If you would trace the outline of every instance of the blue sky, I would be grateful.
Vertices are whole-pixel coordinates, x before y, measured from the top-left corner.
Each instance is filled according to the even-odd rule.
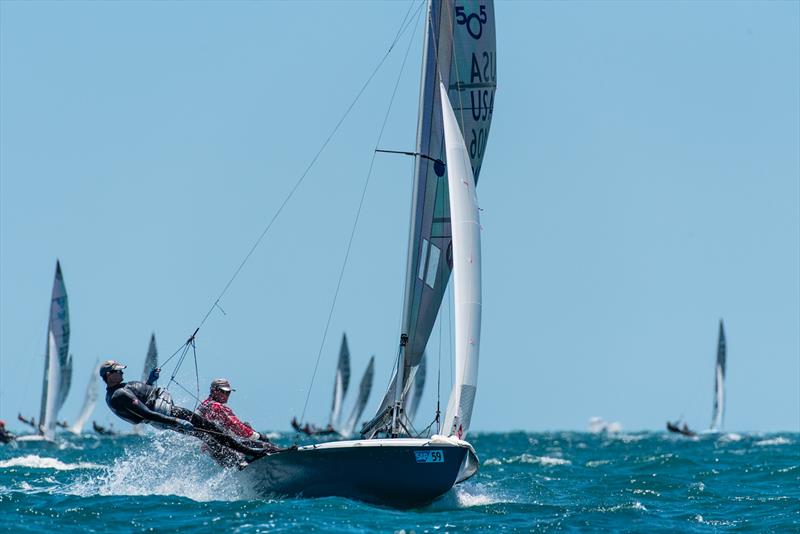
[[[727,430],[800,430],[800,5],[796,2],[501,2],[496,3],[498,83],[493,125],[479,184],[483,230],[483,325],[479,387],[472,427],[479,430],[583,429],[591,415],[621,422],[626,429],[658,429],[680,415],[698,429],[710,423],[717,322],[724,317],[728,336]],[[75,377],[63,418],[76,416],[94,359],[113,357],[126,361],[138,377],[151,331],[155,332],[162,358],[176,350],[196,326],[388,47],[409,2],[2,2],[0,6],[0,418],[38,413],[47,316],[55,260],[61,260],[70,300]],[[301,414],[370,159],[413,26],[403,38],[221,302],[197,337],[201,384],[224,375],[234,383],[233,408],[259,428],[287,429],[290,417]],[[379,156],[376,163],[307,411],[311,422],[326,422],[341,331],[348,332],[355,382],[374,353],[377,383],[367,412],[375,408],[391,371],[400,319],[411,190],[411,163],[400,156]],[[422,37],[418,27],[381,146],[391,149],[414,149]],[[418,423],[434,414],[437,369],[441,368],[443,405],[449,388],[451,348],[446,319],[431,337],[429,380]],[[113,420],[102,403],[94,415],[99,422]],[[181,380],[194,384],[188,365]]]

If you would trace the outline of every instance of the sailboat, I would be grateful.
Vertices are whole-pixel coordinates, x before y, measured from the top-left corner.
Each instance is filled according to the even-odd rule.
[[[724,413],[725,397],[724,385],[726,368],[726,342],[723,322],[720,318],[715,369],[714,394],[713,400],[712,419],[708,433],[718,433],[722,427]],[[673,423],[668,421],[666,426],[668,431],[681,434],[691,438],[698,434],[687,427],[685,423],[681,426],[679,421]]]
[[[343,437],[350,437],[355,429],[358,422],[363,414],[365,408],[370,395],[374,378],[374,356],[372,356],[369,361],[368,365],[360,382],[358,396],[352,410],[350,415],[347,420],[341,427],[337,427],[338,434]]]
[[[70,332],[67,294],[59,261],[57,261],[56,269],[51,298],[43,379],[42,386],[42,396],[38,432],[37,436],[21,436],[19,440],[34,439],[42,439],[52,441],[55,436],[58,413],[65,401],[71,385],[72,367],[72,357],[69,353],[69,344]]]
[[[307,435],[329,435],[337,433],[336,429],[340,427],[340,421],[341,413],[345,397],[348,389],[350,376],[350,355],[346,333],[343,333],[334,381],[333,398],[329,421],[327,427],[319,428],[313,425],[307,424],[301,427],[294,417],[291,423],[294,429]]]
[[[141,377],[141,382],[147,382],[150,373],[154,368],[158,367],[158,355],[156,345],[155,334],[151,332],[151,335]],[[139,424],[133,425],[132,429],[135,434],[142,434],[143,429],[143,425]],[[114,432],[102,430],[98,431],[97,429],[99,425],[95,425],[95,431],[99,434],[110,435]]]
[[[719,328],[717,350],[717,354],[715,366],[715,380],[712,419],[710,427],[710,432],[719,432],[722,427],[724,414],[725,400],[725,390],[724,386],[726,367],[726,342],[723,322],[720,318]]]
[[[99,384],[98,375],[100,365],[98,359],[93,367],[89,379],[83,404],[78,416],[72,426],[68,427],[70,432],[77,435],[81,434],[86,423],[93,412],[97,401]]]
[[[150,373],[154,368],[158,367],[158,355],[156,345],[155,334],[152,332],[149,343],[142,374],[141,382],[147,382]]]
[[[375,417],[362,430],[361,439],[321,443],[257,459],[240,473],[263,495],[339,496],[396,507],[412,507],[427,504],[478,472],[478,460],[474,448],[466,440],[476,396],[481,319],[481,259],[479,214],[475,186],[481,168],[492,115],[496,79],[494,6],[492,1],[429,0],[427,12],[410,229],[402,326],[395,371]],[[441,306],[451,271],[454,279],[455,329],[455,378],[440,434],[427,437],[412,436],[405,408],[408,394]]]

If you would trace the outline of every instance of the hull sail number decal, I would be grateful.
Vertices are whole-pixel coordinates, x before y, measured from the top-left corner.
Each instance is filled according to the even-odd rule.
[[[425,450],[423,451],[415,451],[416,463],[444,463],[444,456],[442,450]]]

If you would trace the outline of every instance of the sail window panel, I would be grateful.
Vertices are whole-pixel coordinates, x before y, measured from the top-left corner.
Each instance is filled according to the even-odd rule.
[[[425,281],[428,286],[433,290],[436,280],[441,250],[437,246],[432,243],[430,245],[427,274]]]
[[[426,261],[428,254],[429,242],[423,238],[422,241],[422,249],[419,258],[419,264],[418,277],[420,280],[424,280],[425,269]]]

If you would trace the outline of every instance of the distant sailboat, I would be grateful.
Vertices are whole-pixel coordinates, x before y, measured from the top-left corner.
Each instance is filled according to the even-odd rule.
[[[493,1],[431,0],[428,5],[418,125],[413,195],[402,324],[394,374],[376,415],[362,430],[362,440],[320,443],[254,460],[241,474],[260,493],[309,496],[342,496],[385,505],[405,507],[427,504],[478,471],[478,459],[472,446],[466,441],[476,396],[481,319],[481,259],[479,214],[475,187],[480,171],[493,112],[496,79],[496,62],[494,6]],[[455,327],[455,378],[440,435],[421,437],[412,435],[406,409],[409,392],[440,309],[451,272],[454,276]]]
[[[152,332],[145,360],[141,379],[144,383],[148,380],[150,372],[154,369],[158,367],[158,355],[156,345],[155,334]]]
[[[81,434],[86,423],[94,411],[98,395],[98,390],[99,384],[98,375],[100,364],[97,360],[92,368],[86,391],[84,402],[80,412],[73,425],[69,427],[69,431],[74,434]]]
[[[374,376],[374,355],[370,360],[360,383],[359,388],[358,396],[352,410],[350,415],[345,423],[337,431],[340,435],[346,438],[352,435],[358,422],[363,414],[365,408],[371,392]]]
[[[158,355],[156,345],[155,334],[151,332],[151,335],[141,377],[141,382],[147,382],[150,373],[153,369],[158,367]],[[143,424],[132,425],[133,432],[137,434],[141,434],[144,428]],[[96,429],[95,431],[102,434],[106,432],[99,432]]]
[[[715,365],[715,377],[712,419],[709,432],[714,433],[721,431],[723,421],[725,400],[725,393],[724,386],[726,367],[726,342],[723,322],[720,318],[719,327],[717,350]],[[667,422],[667,430],[674,433],[678,433],[686,436],[693,437],[698,434],[691,430],[685,422],[682,426],[679,420],[675,422]]]
[[[72,364],[72,357],[69,353],[69,345],[70,331],[67,294],[59,261],[57,262],[51,298],[42,389],[41,407],[38,429],[38,436],[22,436],[18,440],[37,439],[54,440],[58,418],[58,413],[65,401],[71,384]]]
[[[350,354],[346,334],[343,333],[342,340],[335,378],[332,407],[329,421],[328,428],[333,429],[340,427],[340,419],[343,403],[349,386],[350,374]]]
[[[718,432],[722,427],[724,414],[725,400],[725,390],[724,386],[726,367],[726,342],[724,328],[722,319],[720,319],[719,326],[717,353],[715,368],[715,377],[714,398],[712,416],[712,421],[709,429],[713,432]]]
[[[323,436],[337,434],[348,438],[352,433],[365,408],[372,387],[374,370],[374,356],[370,361],[360,384],[358,395],[350,415],[345,423],[340,423],[341,414],[350,380],[350,353],[346,335],[343,334],[334,382],[333,399],[330,417],[327,427],[319,428],[308,423],[301,426],[294,417],[291,423],[295,430],[310,436]]]

